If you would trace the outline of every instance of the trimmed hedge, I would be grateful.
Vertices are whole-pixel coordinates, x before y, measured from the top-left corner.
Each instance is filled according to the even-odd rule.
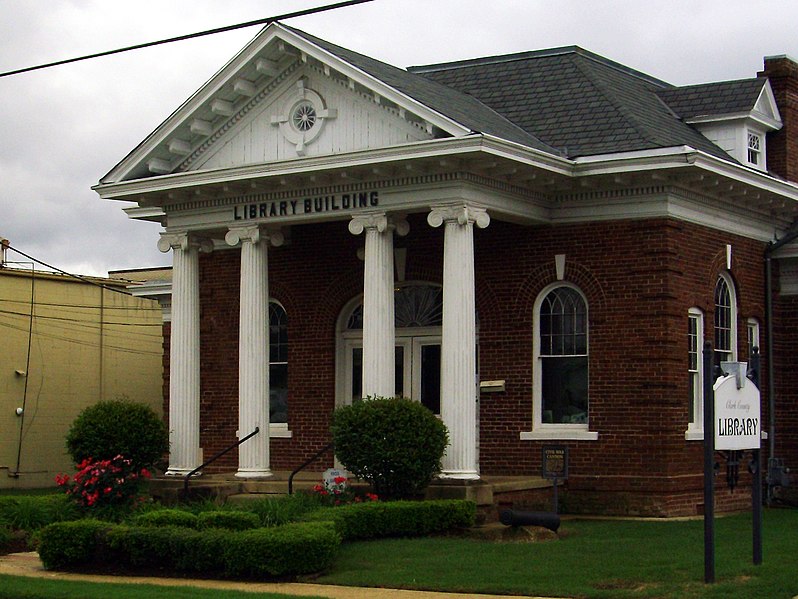
[[[198,528],[198,516],[188,511],[177,509],[158,509],[137,515],[131,521],[134,526],[151,527],[163,527],[167,526],[171,527]]]
[[[260,518],[254,512],[228,510],[224,511],[215,511],[201,512],[197,517],[198,529],[219,528],[234,531],[240,531],[253,529],[261,526]]]
[[[83,520],[51,525],[42,530],[39,552],[46,569],[67,568],[85,564],[125,566],[148,569],[159,568],[191,573],[198,572],[223,576],[266,577],[315,573],[329,567],[336,554],[342,539],[331,522],[314,522],[298,523],[272,528],[262,528],[236,532],[215,528],[200,531],[190,528],[171,526],[139,526],[113,525],[98,521]]]
[[[331,564],[342,541],[331,522],[309,522],[288,524],[278,527],[256,529],[232,534],[225,546],[225,574],[232,576],[261,577],[269,575],[278,576],[293,574],[308,574],[324,570]]]
[[[190,573],[198,572],[220,576],[257,578],[316,573],[329,567],[342,541],[397,536],[419,536],[472,526],[476,515],[476,503],[463,500],[438,500],[418,502],[406,501],[365,503],[320,509],[306,514],[306,521],[267,528],[232,531],[217,526],[248,526],[258,523],[257,514],[240,511],[211,511],[195,516],[188,512],[173,509],[148,512],[135,518],[132,525],[117,525],[95,520],[82,520],[52,524],[41,530],[39,552],[43,563],[47,569],[69,568],[86,564],[125,566],[136,568],[161,568]]]
[[[53,523],[43,528],[39,534],[39,554],[45,569],[63,569],[93,563],[97,561],[104,534],[112,525],[106,522],[92,519],[84,519],[74,521]]]
[[[437,500],[420,502],[410,501],[378,502],[355,504],[318,510],[307,515],[306,519],[312,521],[333,521],[337,531],[345,541],[401,536],[419,536],[473,526],[476,518],[476,503],[465,500]]]

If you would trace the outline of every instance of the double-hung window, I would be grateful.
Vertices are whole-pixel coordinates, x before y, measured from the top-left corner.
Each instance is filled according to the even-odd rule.
[[[689,412],[689,421],[687,430],[685,434],[685,439],[703,439],[703,355],[704,333],[704,319],[702,311],[697,308],[691,308],[688,312],[688,329],[687,333],[688,359],[688,375],[689,383],[688,390]]]
[[[287,428],[288,402],[288,338],[287,317],[285,309],[278,302],[270,301],[269,306],[269,392],[270,424],[283,428]]]
[[[558,283],[545,288],[538,297],[534,308],[533,387],[533,431],[521,433],[521,439],[555,438],[568,439],[597,439],[597,432],[589,432],[588,369],[589,362],[588,339],[588,307],[584,296],[575,286],[565,283]]]

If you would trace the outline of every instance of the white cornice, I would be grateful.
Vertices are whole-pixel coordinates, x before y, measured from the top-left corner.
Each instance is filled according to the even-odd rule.
[[[574,176],[587,176],[601,174],[616,174],[646,170],[677,168],[687,166],[694,166],[704,171],[783,196],[788,199],[798,202],[798,184],[779,179],[766,173],[725,160],[687,146],[651,150],[590,156],[574,159]]]
[[[206,185],[230,183],[266,177],[277,177],[301,174],[311,174],[321,171],[427,158],[444,158],[467,153],[481,152],[518,161],[564,175],[570,174],[571,168],[568,160],[499,139],[481,135],[472,135],[467,137],[430,140],[377,149],[371,149],[331,155],[294,158],[270,163],[200,171],[189,171],[114,183],[101,183],[91,188],[104,199],[116,199],[130,201],[142,195],[172,191]]]

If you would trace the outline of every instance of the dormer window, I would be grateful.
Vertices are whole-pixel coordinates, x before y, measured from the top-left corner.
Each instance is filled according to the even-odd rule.
[[[748,163],[754,166],[759,166],[761,162],[762,139],[760,135],[754,132],[748,131],[747,136],[747,155]]]

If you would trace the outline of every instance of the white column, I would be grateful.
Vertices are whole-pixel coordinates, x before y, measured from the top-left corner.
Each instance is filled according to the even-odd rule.
[[[490,219],[485,209],[464,205],[433,206],[427,220],[431,226],[438,227],[445,223],[443,271],[443,312],[441,362],[441,416],[449,431],[450,444],[443,459],[442,476],[446,478],[479,479],[476,449],[477,424],[475,379],[476,373],[476,327],[473,224],[483,228],[488,226]]]
[[[407,222],[402,220],[392,223],[385,213],[361,213],[353,217],[349,224],[349,231],[356,235],[365,231],[365,249],[363,319],[363,363],[362,386],[363,397],[374,396],[393,397],[395,393],[395,348],[393,233],[395,228],[400,234],[406,234],[408,230]]]
[[[270,238],[275,245],[282,243],[282,236],[279,232],[270,235],[255,225],[231,228],[224,238],[229,245],[241,244],[239,333],[239,400],[238,439],[243,438],[258,429],[258,433],[239,446],[239,466],[236,476],[243,478],[261,478],[271,476],[269,452],[269,329],[268,246]]]
[[[187,233],[163,233],[158,242],[158,249],[165,253],[171,249],[173,253],[172,286],[172,314],[170,342],[169,389],[169,420],[170,454],[167,475],[185,475],[201,464],[199,437],[200,375],[199,281],[198,244],[191,239]]]

